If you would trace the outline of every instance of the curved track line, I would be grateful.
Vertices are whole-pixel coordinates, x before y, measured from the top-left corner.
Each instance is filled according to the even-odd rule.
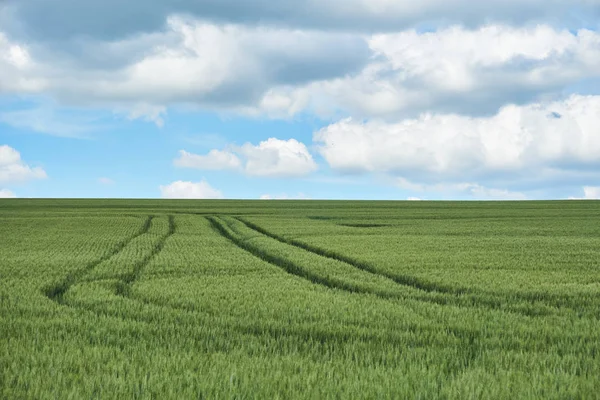
[[[464,295],[470,295],[477,296],[472,300],[491,309],[500,309],[501,305],[506,304],[506,299],[500,295],[493,293],[477,291],[470,288],[445,286],[422,280],[412,276],[404,275],[399,275],[380,270],[369,263],[358,261],[342,254],[295,240],[286,238],[266,230],[258,225],[239,217],[233,217],[238,221],[255,231],[285,244],[291,245],[315,254],[332,259],[343,262],[361,270],[387,278],[403,286],[409,286],[428,293],[434,293],[449,294],[457,296]],[[536,302],[541,302],[546,306],[567,309],[577,312],[572,306],[564,304],[566,298],[555,296],[551,296],[536,294],[521,294],[514,297],[525,303],[533,304]],[[551,312],[510,311],[529,316],[541,316],[553,314]],[[483,299],[480,295],[486,295],[491,297],[488,299]]]
[[[233,217],[237,220],[253,231],[285,244],[290,245],[320,256],[342,262],[360,270],[388,279],[402,286],[411,287],[426,293],[437,293],[441,294],[452,295],[452,298],[438,299],[432,297],[392,295],[385,293],[382,297],[380,293],[369,290],[362,290],[363,292],[375,294],[381,297],[391,298],[413,298],[417,300],[442,305],[453,305],[461,307],[470,307],[478,305],[482,307],[494,310],[522,315],[528,317],[540,317],[552,314],[552,312],[537,310],[531,311],[527,310],[511,309],[501,308],[507,302],[496,295],[488,299],[484,299],[478,296],[469,300],[461,301],[457,296],[468,294],[477,295],[473,290],[464,288],[453,288],[426,282],[410,276],[402,276],[381,271],[368,263],[360,262],[353,259],[342,254],[327,250],[291,239],[286,239],[240,217]],[[465,302],[473,303],[472,305],[466,304]]]
[[[138,232],[116,244],[110,251],[95,261],[89,263],[83,268],[70,273],[59,283],[43,290],[44,294],[50,299],[58,303],[63,303],[63,296],[73,285],[77,283],[88,273],[101,263],[115,256],[132,241],[136,238],[149,231],[154,215],[149,215]]]
[[[353,293],[373,294],[380,295],[378,293],[350,284],[337,280],[329,278],[325,278],[318,275],[314,274],[298,265],[280,257],[265,252],[257,246],[253,245],[248,242],[233,235],[214,217],[206,217],[216,231],[222,236],[238,247],[267,262],[278,267],[291,274],[307,280],[315,284],[318,284],[333,289],[338,289]],[[397,297],[395,296],[382,296],[383,297]]]
[[[339,253],[321,248],[291,239],[287,239],[279,235],[273,233],[251,222],[239,217],[234,218],[253,230],[278,241],[285,244],[291,245],[309,252],[328,258],[348,264],[360,270],[386,278],[404,286],[409,286],[422,291],[429,292],[436,292],[446,294],[453,294],[458,295],[470,293],[470,289],[464,288],[455,288],[437,284],[421,280],[412,276],[394,274],[380,270],[369,263],[361,262]]]
[[[168,232],[162,235],[150,253],[134,264],[134,268],[132,272],[121,279],[117,287],[117,294],[127,297],[130,295],[131,287],[139,278],[145,268],[155,256],[161,252],[164,247],[166,240],[175,233],[176,229],[175,218],[171,215],[168,216],[169,224],[169,228]]]
[[[312,283],[321,285],[328,288],[342,290],[350,293],[365,294],[373,295],[386,300],[414,300],[443,306],[450,305],[466,308],[474,308],[481,307],[501,312],[516,314],[528,317],[544,316],[542,315],[519,310],[501,309],[501,303],[491,302],[480,302],[470,305],[462,303],[455,297],[442,299],[433,297],[404,295],[400,293],[391,293],[365,288],[335,279],[318,275],[286,259],[265,252],[257,246],[253,245],[247,241],[234,236],[227,230],[223,224],[213,217],[207,217],[217,232],[240,248],[265,261],[282,269],[291,274],[307,280]]]
[[[61,291],[53,296],[47,294],[52,300],[69,307],[94,312],[97,316],[106,315],[126,319],[118,313],[108,311],[82,305],[74,305],[69,303],[64,300],[64,293],[72,286],[77,283],[86,282],[80,279],[95,266],[119,253],[125,246],[138,236],[148,232],[153,218],[151,215],[137,234],[121,242],[112,253],[90,264],[76,274],[69,275],[61,284]],[[169,217],[169,229],[167,233],[163,234],[150,253],[134,265],[134,271],[128,275],[119,279],[115,289],[115,295],[121,296],[133,301],[138,301],[131,294],[131,287],[136,280],[138,280],[144,269],[150,262],[163,248],[167,239],[176,232],[176,226],[174,218],[171,214]],[[136,318],[126,318],[130,320]],[[148,302],[141,301],[143,304]]]

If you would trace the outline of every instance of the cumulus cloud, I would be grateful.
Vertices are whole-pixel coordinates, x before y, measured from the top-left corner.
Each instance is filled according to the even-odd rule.
[[[197,155],[184,150],[180,150],[179,158],[175,159],[174,164],[176,166],[184,168],[192,168],[206,170],[237,170],[242,167],[242,163],[238,157],[230,151],[226,150],[218,150],[214,149],[205,155]]]
[[[203,180],[199,182],[181,181],[175,181],[168,185],[161,185],[159,188],[161,193],[161,197],[167,199],[221,199],[225,196],[220,191],[210,186],[206,181]]]
[[[0,189],[0,198],[16,198],[16,194],[13,192],[7,189]]]
[[[504,107],[494,116],[474,118],[452,114],[425,114],[416,119],[409,119],[396,123],[387,123],[380,121],[357,121],[353,119],[345,119],[315,132],[314,141],[318,143],[318,150],[333,169],[344,173],[383,172],[411,178],[424,179],[429,181],[437,179],[470,180],[496,174],[502,174],[515,177],[534,174],[544,169],[584,169],[600,162],[600,137],[597,130],[600,125],[600,96],[580,96],[574,95],[563,101],[531,104],[526,106],[511,105]]]
[[[0,57],[0,91],[12,93],[44,93],[67,104],[108,106],[123,111],[132,119],[142,118],[162,126],[168,107],[175,105],[192,105],[198,108],[274,118],[288,118],[308,112],[329,118],[343,115],[397,119],[427,111],[481,114],[492,113],[507,102],[522,104],[559,91],[582,80],[600,77],[600,33],[584,29],[570,31],[546,25],[528,26],[522,28],[499,24],[474,27],[452,26],[429,32],[412,29],[380,34],[371,34],[291,29],[284,26],[251,26],[212,22],[171,15],[161,30],[108,41],[83,39],[65,48],[53,50],[47,46],[26,46],[4,35],[0,36],[0,49],[5,55]],[[390,3],[383,8],[396,7]]]
[[[294,87],[277,86],[265,94],[257,110],[272,115],[297,112],[308,109],[322,116],[342,114],[368,118],[377,117],[395,120],[412,116],[424,111],[465,113],[471,115],[483,115],[496,112],[498,108],[508,103],[524,104],[546,95],[554,95],[565,87],[581,80],[600,77],[600,36],[599,32],[583,29],[573,32],[545,25],[523,28],[500,25],[488,25],[475,29],[455,26],[431,32],[405,31],[396,33],[373,35],[366,39],[373,54],[371,61],[360,73]]]
[[[249,143],[244,144],[238,151],[246,157],[245,171],[248,175],[279,177],[288,177],[303,176],[315,171],[317,166],[305,145],[294,139],[284,140],[271,138],[261,142],[256,146]]]
[[[174,162],[175,166],[207,170],[236,170],[251,176],[274,177],[297,177],[304,176],[317,170],[317,166],[305,145],[295,139],[281,140],[274,138],[270,138],[255,145],[249,143],[239,146],[233,146],[229,149],[221,150],[211,150],[207,155],[197,155],[181,150],[179,157]]]
[[[7,145],[2,145],[0,148],[0,183],[16,183],[34,179],[42,179],[47,177],[46,173],[41,167],[30,167],[22,161],[20,153],[13,148]]]
[[[107,42],[82,39],[86,46],[69,45],[53,51],[46,46],[34,46],[29,53],[22,44],[10,42],[0,35],[0,50],[12,55],[9,61],[0,62],[1,81],[0,90],[10,92],[44,93],[69,104],[108,105],[120,110],[129,106],[129,118],[144,118],[161,126],[164,122],[165,107],[174,104],[193,104],[208,109],[241,109],[250,105],[255,106],[270,88],[280,85],[299,85],[316,80],[330,79],[359,71],[368,62],[370,51],[364,39],[354,34],[313,31],[303,31],[281,28],[218,24],[176,16],[169,16],[163,30]]]
[[[583,189],[583,197],[569,197],[569,199],[576,200],[600,200],[600,187],[590,186],[584,186]]]
[[[414,31],[374,36],[370,39],[370,47],[378,54],[384,57],[386,62],[377,73],[387,75],[392,74],[392,79],[382,79],[392,88],[397,88],[399,93],[405,92],[405,99],[413,102],[418,101],[423,106],[431,106],[454,111],[475,110],[487,106],[483,111],[494,110],[509,98],[525,101],[530,100],[537,94],[550,91],[587,76],[600,74],[596,66],[600,64],[600,34],[584,29],[575,33],[565,30],[558,30],[545,25],[528,28],[490,25],[474,30],[456,27],[420,34]]]
[[[141,104],[134,105],[127,115],[130,120],[140,119],[140,118],[146,121],[153,122],[157,127],[162,128],[164,125],[164,116],[167,112],[166,107],[146,104],[140,103]]]
[[[0,31],[0,94],[14,92],[22,93],[39,92],[45,88],[44,79],[36,74],[40,72],[36,70],[36,66],[32,58],[29,50],[26,46],[8,38],[6,34]]]
[[[585,187],[584,188],[584,195],[586,199],[600,199],[600,187],[597,187],[587,186]]]

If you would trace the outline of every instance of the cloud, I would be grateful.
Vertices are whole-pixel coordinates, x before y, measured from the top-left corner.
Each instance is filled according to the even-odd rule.
[[[317,166],[305,145],[294,139],[284,140],[270,138],[255,145],[247,143],[242,146],[233,146],[229,149],[223,150],[211,150],[207,155],[197,155],[181,150],[179,157],[174,162],[175,166],[207,170],[230,170],[239,171],[251,176],[272,177],[298,177],[307,175],[317,170]]]
[[[62,103],[113,108],[133,119],[141,118],[162,126],[169,107],[186,105],[198,109],[270,118],[289,118],[309,112],[325,118],[352,115],[356,117],[377,117],[395,120],[416,115],[424,111],[467,113],[471,115],[491,114],[508,102],[522,104],[552,95],[581,81],[600,78],[600,33],[590,30],[566,30],[543,24],[518,27],[502,24],[487,24],[475,27],[449,26],[433,31],[410,29],[379,34],[366,34],[352,31],[300,30],[281,25],[242,25],[172,14],[158,30],[124,37],[99,39],[82,38],[62,43],[56,48],[41,42],[26,46],[19,41],[0,35],[0,49],[7,54],[0,63],[0,92],[45,94]],[[379,5],[386,10],[416,6],[390,4]],[[336,7],[343,9],[345,4],[337,3]]]
[[[409,201],[422,201],[422,199],[418,197],[411,196],[406,199]]]
[[[106,42],[82,38],[75,44],[66,42],[54,49],[48,45],[31,46],[19,67],[0,65],[0,71],[8,70],[7,82],[0,85],[0,91],[12,93],[44,93],[66,104],[111,106],[117,109],[129,108],[128,115],[132,118],[142,117],[161,125],[166,106],[177,104],[192,104],[208,109],[233,109],[255,104],[275,85],[299,85],[316,80],[330,79],[359,71],[368,61],[370,54],[367,43],[358,35],[343,33],[295,30],[273,27],[262,27],[212,23],[179,16],[169,16],[162,30]],[[0,50],[25,49],[23,45],[5,40],[0,35]]]
[[[90,111],[82,110],[64,109],[53,105],[45,104],[41,104],[31,108],[0,112],[0,122],[8,125],[20,130],[29,131],[46,134],[59,137],[72,138],[88,138],[92,132],[101,129],[98,119],[87,115]]]
[[[584,196],[582,197],[569,197],[569,199],[574,200],[600,200],[600,187],[588,186],[584,186],[583,189]]]
[[[21,159],[20,153],[13,148],[7,145],[2,145],[0,148],[0,183],[16,183],[34,179],[43,179],[47,177],[46,173],[41,167],[31,167],[24,163]]]
[[[249,143],[244,144],[239,150],[242,155],[246,157],[245,172],[250,175],[273,177],[294,177],[306,175],[317,170],[317,166],[305,145],[294,139],[284,140],[269,138],[268,140],[260,142],[257,147]]]
[[[71,0],[55,0],[50,3],[43,0],[7,2],[3,25],[23,31],[26,36],[40,40],[57,41],[79,36],[109,39],[130,36],[142,32],[156,31],[162,27],[165,15],[184,14],[215,22],[225,22],[252,25],[260,24],[297,29],[351,30],[364,32],[397,30],[425,23],[439,22],[478,25],[490,21],[502,21],[513,24],[522,24],[550,19],[558,19],[565,24],[581,23],[585,21],[595,22],[600,8],[596,0],[491,0],[475,4],[467,0],[432,0],[417,2],[406,0],[333,0],[326,2],[315,0],[281,0],[276,2],[265,0],[246,1],[242,0],[216,0],[139,3],[113,0],[88,0],[85,7],[79,6]],[[578,15],[573,15],[574,7],[581,11]]]
[[[386,60],[377,75],[391,75],[391,79],[382,79],[392,87],[404,93],[405,100],[449,111],[480,110],[484,112],[494,111],[509,99],[527,102],[540,93],[549,92],[584,77],[600,75],[597,67],[600,63],[600,35],[596,32],[583,29],[573,33],[567,30],[558,30],[546,25],[524,28],[494,25],[488,25],[472,31],[461,27],[452,27],[435,32],[421,33],[410,31],[395,34],[377,35],[370,38],[370,47]]]
[[[584,188],[584,195],[586,199],[600,199],[600,187],[597,187],[587,186],[585,187]]]
[[[15,198],[17,197],[15,193],[7,189],[0,189],[0,198]]]
[[[167,199],[222,199],[223,195],[220,191],[210,186],[206,181],[203,180],[199,182],[181,181],[176,181],[164,186],[162,184],[159,188],[161,193],[161,197]]]
[[[112,185],[116,182],[115,181],[109,178],[105,177],[102,177],[98,179],[98,181],[99,183],[105,185]]]
[[[345,119],[315,132],[313,140],[318,144],[318,150],[333,170],[346,173],[382,172],[428,182],[439,180],[476,181],[483,177],[501,176],[522,179],[549,171],[585,170],[600,163],[600,139],[597,128],[600,124],[600,96],[580,96],[574,95],[563,101],[533,104],[525,106],[510,105],[502,108],[495,116],[474,118],[452,114],[424,114],[416,119],[409,119],[396,123],[387,123],[380,121],[357,121],[353,119]]]
[[[31,56],[29,49],[24,45],[9,39],[6,34],[0,31],[0,94],[14,92],[23,93],[38,92],[45,89],[45,83],[43,78],[37,76],[37,67]]]
[[[167,112],[166,107],[162,106],[158,106],[141,103],[134,106],[129,112],[128,117],[131,120],[139,119],[141,118],[146,121],[155,123],[155,125],[161,129],[164,125],[164,116]]]
[[[206,170],[237,170],[242,167],[242,163],[236,155],[227,150],[218,150],[214,149],[205,155],[198,155],[190,153],[184,150],[180,150],[179,158],[175,159],[174,164],[175,166],[185,168],[192,168]]]
[[[546,96],[554,96],[564,88],[582,80],[600,78],[600,36],[598,32],[584,29],[574,32],[558,29],[545,25],[523,28],[500,25],[487,25],[476,29],[454,26],[432,32],[405,31],[396,33],[373,35],[366,38],[373,55],[369,64],[358,73],[328,80],[311,82],[303,86],[277,86],[266,93],[255,111],[272,115],[295,114],[307,109],[321,116],[342,115],[370,118],[377,117],[392,120],[413,116],[425,111],[479,115],[489,115],[507,103],[524,104]]]

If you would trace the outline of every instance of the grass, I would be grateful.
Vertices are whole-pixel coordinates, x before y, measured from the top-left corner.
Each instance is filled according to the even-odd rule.
[[[600,369],[600,215],[599,202],[389,202],[70,200],[1,200],[0,205],[0,398],[442,398],[447,399],[492,398],[598,398]]]

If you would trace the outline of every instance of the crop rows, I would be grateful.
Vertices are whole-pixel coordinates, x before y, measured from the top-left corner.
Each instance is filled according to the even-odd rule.
[[[65,203],[68,207],[39,204],[33,208],[8,206],[1,218],[0,297],[0,398],[233,398],[594,398],[598,390],[600,339],[598,298],[600,275],[595,265],[600,234],[592,217],[600,212],[588,203],[534,208],[528,203],[394,205],[377,203],[259,203],[252,202],[160,203],[145,202]],[[487,250],[489,269],[472,270]],[[450,253],[472,246],[474,254],[463,253],[462,263]],[[498,246],[520,251],[503,255],[494,251]],[[551,243],[569,254],[563,255],[546,247]],[[568,280],[558,266],[564,263],[570,273]],[[515,279],[506,281],[509,269]],[[538,271],[548,272],[537,280]]]

